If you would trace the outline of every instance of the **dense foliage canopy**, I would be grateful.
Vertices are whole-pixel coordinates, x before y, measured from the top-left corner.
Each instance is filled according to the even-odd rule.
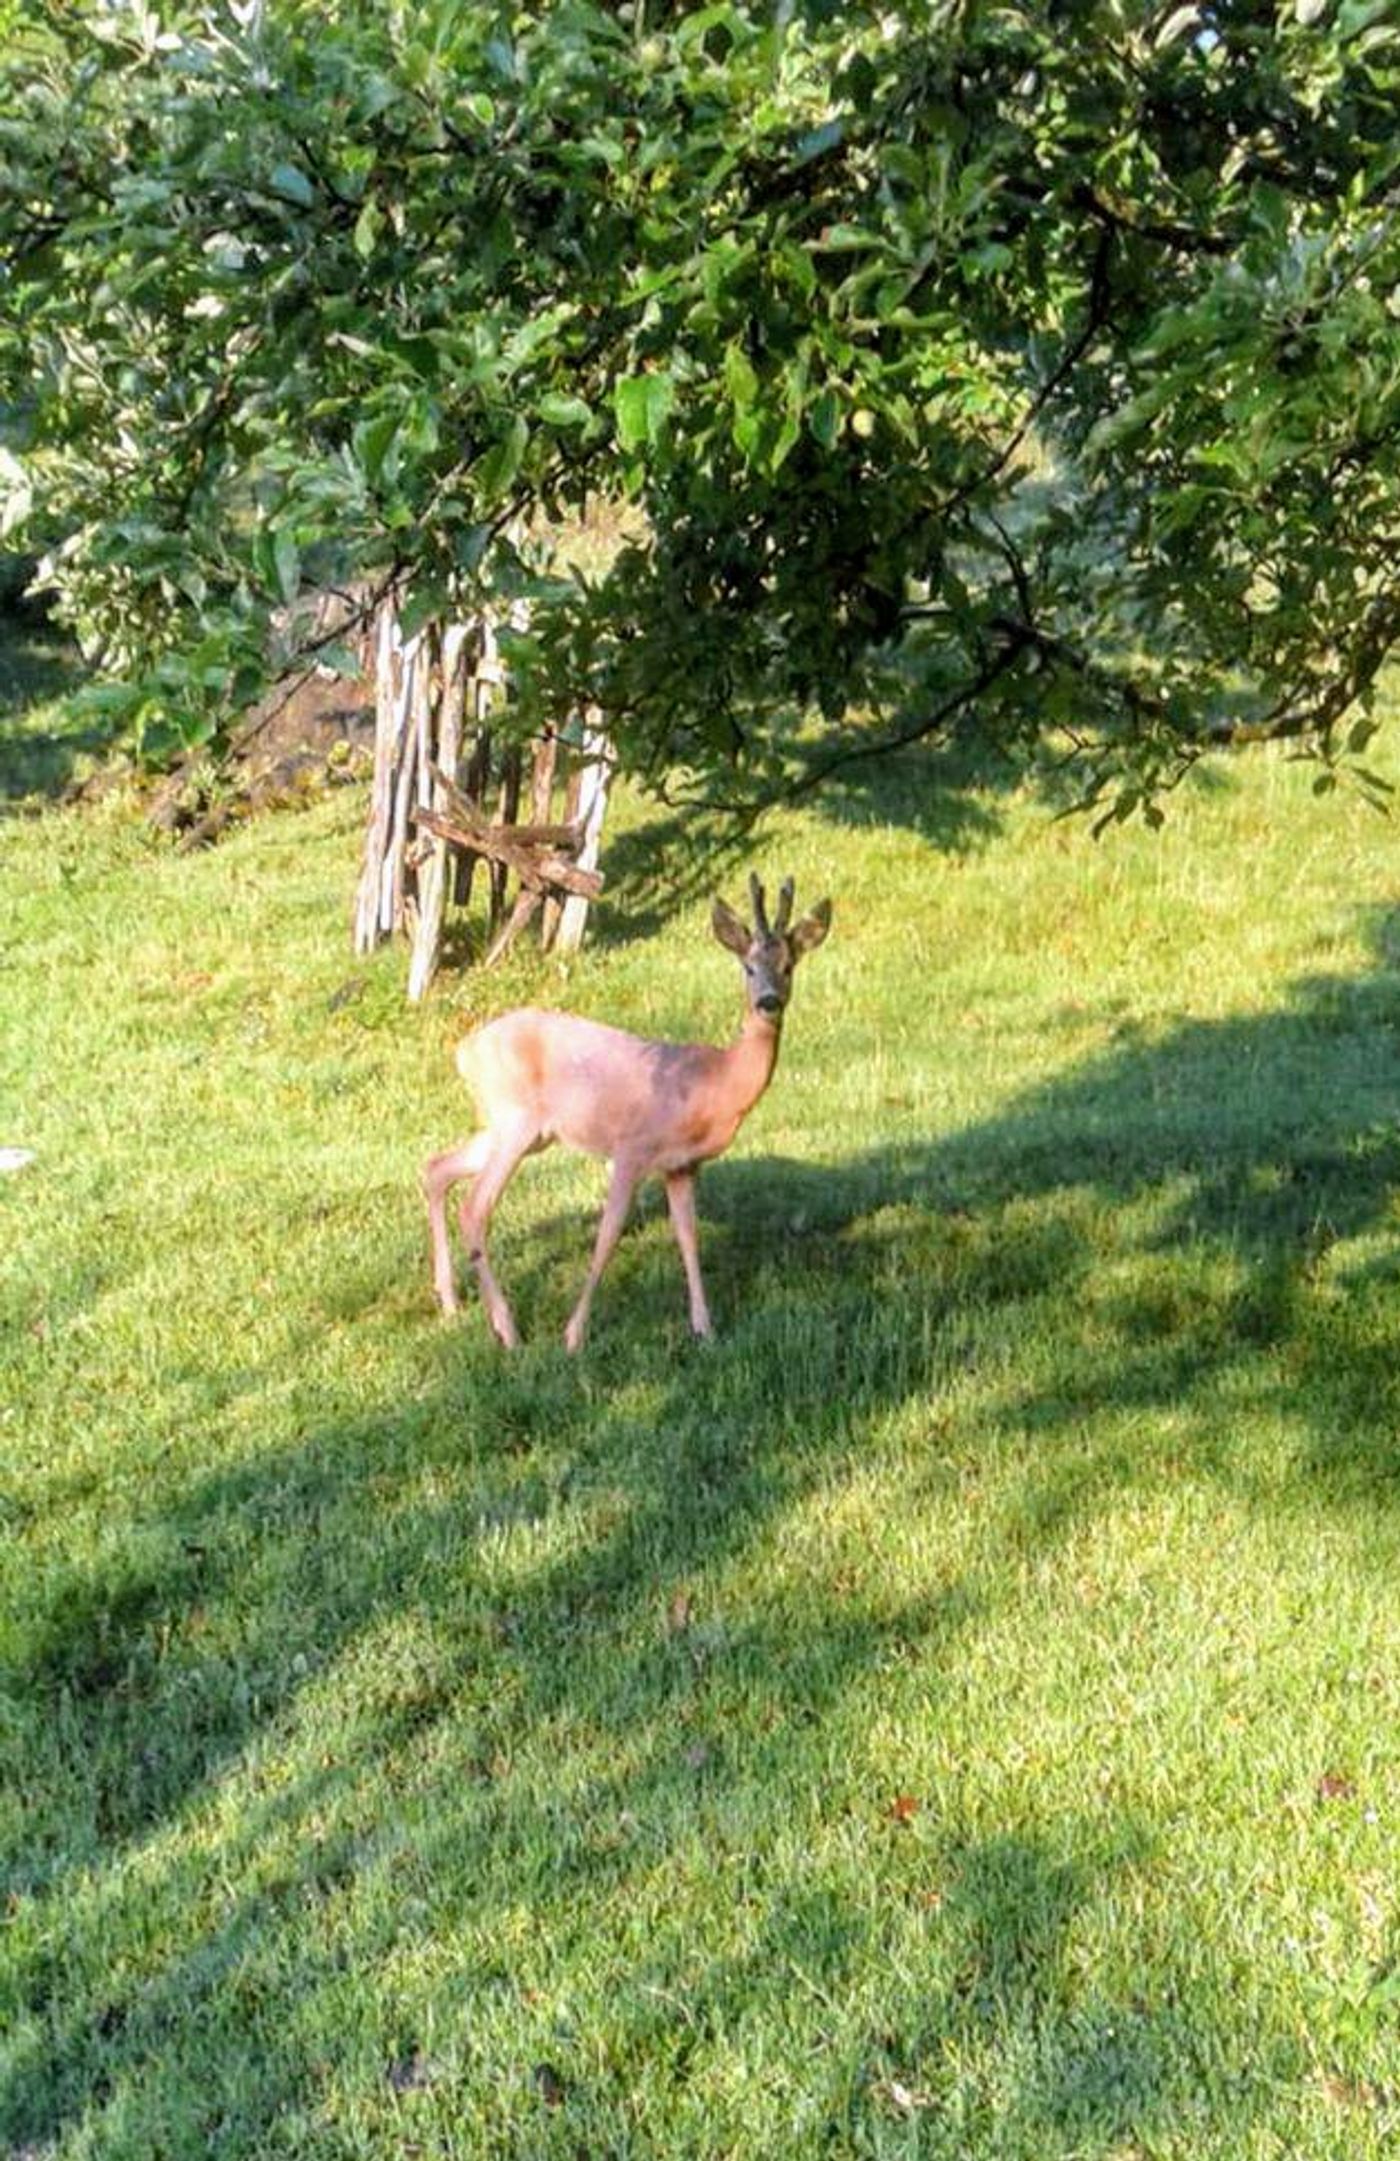
[[[48,0],[8,28],[0,151],[0,393],[9,401],[8,526],[49,553],[49,577],[151,745],[215,732],[268,666],[268,612],[310,580],[395,580],[419,617],[490,595],[534,601],[515,659],[524,717],[596,699],[632,768],[732,798],[809,784],[851,753],[966,727],[1021,745],[1053,728],[1082,761],[1086,793],[1129,813],[1220,738],[1287,734],[1322,757],[1321,783],[1365,755],[1371,687],[1400,633],[1400,27],[1387,0],[837,4],[797,0],[511,6],[482,0],[229,0],[225,6]],[[551,556],[548,536],[590,499],[636,502],[617,558],[588,577]]]

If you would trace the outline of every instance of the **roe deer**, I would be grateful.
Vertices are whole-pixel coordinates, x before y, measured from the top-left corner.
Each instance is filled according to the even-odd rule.
[[[521,1159],[556,1142],[612,1161],[612,1177],[586,1280],[565,1332],[566,1347],[575,1353],[584,1341],[594,1291],[621,1234],[634,1190],[642,1177],[661,1176],[687,1280],[691,1327],[698,1337],[712,1333],[699,1262],[694,1190],[698,1165],[723,1153],[772,1078],[796,962],[826,938],[832,911],[827,899],[790,929],[794,882],[785,880],[771,926],[757,876],[750,879],[755,927],[751,929],[720,899],[713,904],[713,935],[743,962],[748,1007],[738,1039],[728,1048],[647,1040],[585,1018],[527,1008],[510,1012],[476,1029],[457,1046],[457,1065],[476,1098],[483,1126],[467,1143],[431,1158],[424,1167],[436,1292],[446,1314],[458,1308],[446,1215],[447,1192],[460,1180],[474,1181],[460,1208],[461,1232],[491,1327],[503,1345],[515,1348],[519,1339],[512,1311],[488,1263],[486,1236],[493,1210]]]

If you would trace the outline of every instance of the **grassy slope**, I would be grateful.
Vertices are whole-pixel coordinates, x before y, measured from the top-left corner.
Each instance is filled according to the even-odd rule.
[[[689,1344],[678,1263],[653,1196],[613,1264],[581,1363],[557,1348],[602,1191],[598,1169],[554,1155],[526,1168],[500,1213],[496,1257],[531,1344],[507,1362],[472,1311],[447,1328],[431,1312],[416,1165],[464,1123],[447,1047],[461,1021],[529,993],[660,1033],[725,1033],[738,983],[696,908],[648,935],[595,945],[573,968],[461,979],[417,1013],[401,1005],[402,955],[346,958],[357,806],[268,821],[192,861],[153,850],[108,811],[0,829],[0,1138],[38,1151],[0,1190],[0,1831],[0,2150],[49,2155],[799,2155],[1307,2157],[1380,2155],[1400,2127],[1397,1877],[1400,878],[1393,828],[1264,762],[1184,801],[1163,836],[1090,841],[1019,802],[967,795],[951,854],[911,775],[764,836],[763,863],[836,895],[837,933],[799,981],[779,1083],[701,1193],[717,1344]]]

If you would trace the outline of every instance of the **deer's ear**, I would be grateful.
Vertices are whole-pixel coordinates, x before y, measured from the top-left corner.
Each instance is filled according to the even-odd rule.
[[[822,943],[828,934],[831,922],[831,903],[829,899],[825,899],[797,923],[789,935],[795,955],[800,956],[812,951]]]
[[[722,899],[716,897],[713,902],[711,919],[713,932],[718,941],[734,954],[742,958],[747,955],[752,942],[751,935],[746,925]]]

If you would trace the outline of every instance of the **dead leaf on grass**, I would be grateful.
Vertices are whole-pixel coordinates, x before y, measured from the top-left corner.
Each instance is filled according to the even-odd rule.
[[[933,2097],[925,2091],[909,2087],[895,2077],[879,2083],[874,2089],[875,2096],[901,2116],[910,2117],[933,2106]]]
[[[1359,2109],[1376,2109],[1384,2105],[1386,2097],[1383,2091],[1370,2081],[1333,2074],[1318,2074],[1317,2084],[1322,2096],[1334,2107],[1350,2110]]]

